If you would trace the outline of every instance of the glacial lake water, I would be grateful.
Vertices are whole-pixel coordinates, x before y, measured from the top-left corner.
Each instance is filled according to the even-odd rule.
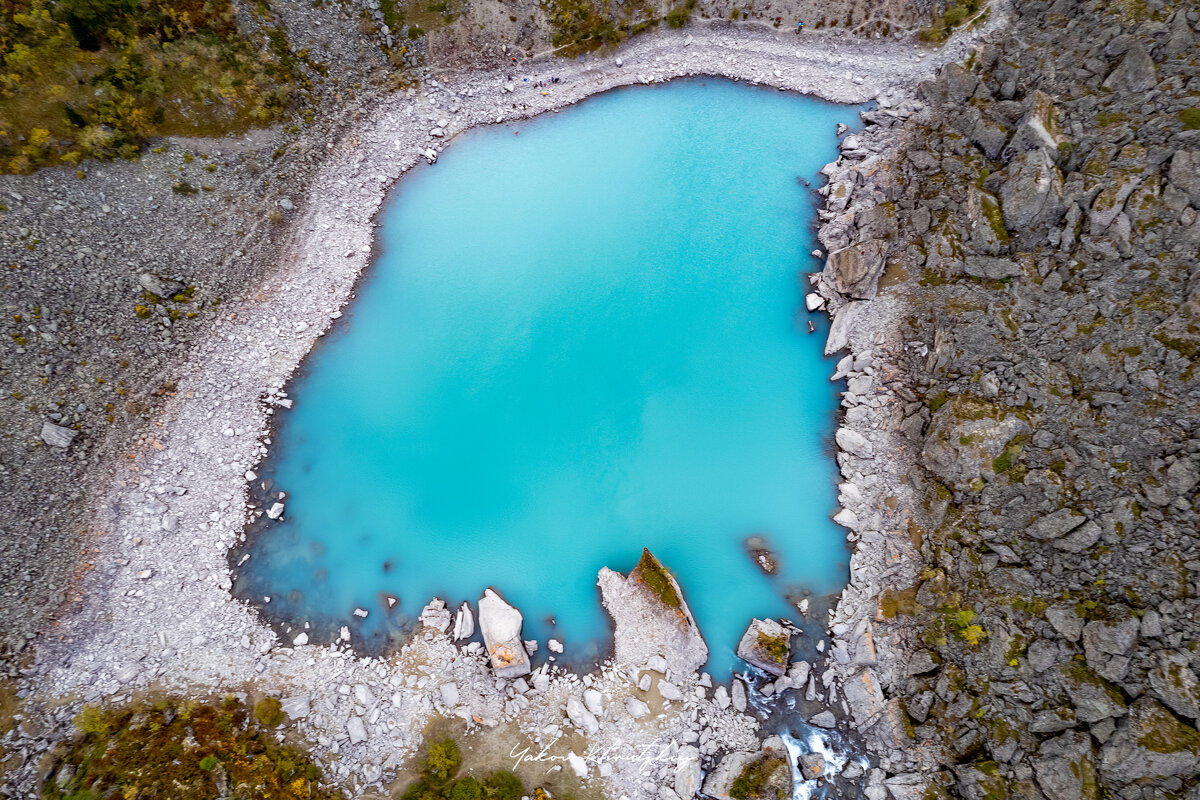
[[[855,122],[857,109],[719,80],[688,80],[614,91],[528,122],[478,129],[456,139],[434,166],[418,166],[399,182],[380,217],[378,254],[347,312],[309,358],[291,389],[296,408],[281,413],[272,454],[258,472],[288,494],[285,518],[252,536],[234,591],[294,630],[309,621],[312,639],[331,638],[342,624],[368,649],[383,650],[435,595],[455,606],[492,585],[525,614],[525,639],[565,639],[568,660],[581,661],[606,651],[610,629],[594,580],[602,565],[628,572],[647,546],[676,574],[710,649],[709,670],[723,680],[737,663],[732,650],[751,616],[798,616],[787,594],[838,592],[849,574],[844,532],[828,519],[836,504],[834,461],[829,452],[837,400],[830,359],[821,358],[826,322],[808,334],[803,273],[813,269],[815,197],[803,184],[836,155],[835,124]],[[781,559],[780,574],[768,578],[751,562],[742,541],[753,533],[764,536]],[[389,613],[384,596],[400,598]]]

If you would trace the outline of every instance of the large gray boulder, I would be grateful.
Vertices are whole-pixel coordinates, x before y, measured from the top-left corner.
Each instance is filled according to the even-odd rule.
[[[521,637],[523,618],[519,611],[507,603],[490,587],[484,593],[478,604],[478,624],[493,669],[498,677],[513,678],[529,674],[531,670],[530,662]]]
[[[977,491],[982,489],[982,481],[994,479],[998,460],[1014,437],[1031,432],[1029,426],[1022,418],[1008,413],[999,419],[980,415],[981,409],[970,400],[956,399],[944,404],[934,415],[921,456],[923,465],[950,487],[960,491]]]
[[[1026,151],[1010,168],[1010,176],[1001,188],[1000,195],[1004,226],[1011,231],[1028,231],[1039,227],[1053,225],[1059,221],[1065,212],[1063,201],[1063,181],[1061,173],[1043,149]]]
[[[780,737],[774,736],[765,739],[759,752],[737,751],[725,755],[703,783],[703,793],[714,800],[734,800],[729,791],[739,776],[755,773],[765,778],[761,783],[762,789],[757,793],[746,796],[740,800],[784,800],[792,795],[792,774],[786,749]]]
[[[1060,669],[1067,693],[1070,698],[1078,720],[1088,723],[1095,723],[1105,719],[1124,716],[1129,712],[1121,692],[1083,664],[1075,663]]]
[[[878,282],[885,266],[886,243],[876,240],[867,240],[830,253],[826,262],[824,273],[827,280],[839,293],[858,299],[869,299],[875,296]]]
[[[1087,734],[1076,731],[1071,731],[1043,742],[1033,763],[1036,779],[1041,789],[1050,800],[1094,800],[1098,795],[1098,786],[1096,778],[1096,758],[1091,739]]]
[[[1136,94],[1148,91],[1156,85],[1157,79],[1155,64],[1140,43],[1133,43],[1117,67],[1109,75],[1104,82],[1103,87],[1118,93]]]
[[[1159,665],[1148,674],[1152,690],[1165,704],[1179,715],[1195,721],[1200,715],[1200,684],[1186,657],[1174,652],[1160,652],[1159,657]]]
[[[778,622],[770,619],[753,619],[739,642],[736,652],[738,657],[755,667],[775,676],[785,675],[790,655],[790,631]]]
[[[1200,208],[1200,151],[1178,150],[1172,157],[1168,177],[1169,183],[1187,195],[1192,205]]]
[[[696,673],[708,659],[708,649],[685,600],[678,582],[646,548],[638,564],[627,577],[606,567],[601,569],[598,578],[603,604],[615,623],[614,639],[615,661],[631,669],[642,669],[653,660],[665,662],[667,670],[677,677]]]
[[[1192,776],[1200,774],[1200,731],[1181,722],[1155,700],[1144,696],[1133,703],[1128,719],[1119,724],[1115,733],[1102,748],[1100,769],[1102,778],[1106,784],[1127,784],[1138,780],[1174,776]]]

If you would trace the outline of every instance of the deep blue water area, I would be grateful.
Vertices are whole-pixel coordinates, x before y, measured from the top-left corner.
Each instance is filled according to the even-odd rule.
[[[526,615],[525,638],[564,638],[569,659],[584,660],[605,647],[610,627],[594,583],[600,566],[629,571],[647,546],[676,574],[711,651],[710,669],[723,680],[735,662],[732,649],[751,616],[798,616],[786,594],[838,592],[849,574],[844,532],[828,519],[836,506],[835,463],[828,450],[838,399],[822,349],[826,322],[808,334],[803,271],[813,270],[815,197],[803,183],[836,156],[835,124],[855,122],[857,109],[719,80],[689,80],[608,93],[528,122],[475,130],[456,139],[434,166],[418,166],[398,184],[380,217],[379,252],[347,312],[311,356],[290,391],[297,405],[279,418],[273,454],[258,471],[287,493],[285,518],[252,536],[236,589],[277,620],[314,625],[314,639],[349,624],[356,640],[378,649],[434,595],[456,605],[492,585]],[[780,574],[768,578],[750,561],[742,540],[763,535],[780,557]],[[384,596],[400,600],[389,613]]]

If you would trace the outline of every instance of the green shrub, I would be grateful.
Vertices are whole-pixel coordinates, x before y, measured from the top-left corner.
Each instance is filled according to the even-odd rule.
[[[447,738],[430,745],[425,767],[425,771],[429,778],[438,783],[444,783],[450,780],[461,766],[462,760],[461,752],[454,740]]]
[[[50,773],[41,789],[43,800],[98,800],[110,798],[171,798],[175,800],[206,800],[216,796],[213,774],[223,772],[238,797],[253,797],[259,800],[341,800],[341,793],[320,783],[321,772],[306,754],[278,743],[274,735],[255,722],[248,706],[232,697],[219,701],[170,700],[103,709],[86,705],[76,719],[79,734],[58,746],[53,758],[73,771]],[[61,786],[55,777],[67,774]]]
[[[519,800],[525,793],[521,780],[514,773],[504,770],[500,770],[491,774],[484,782],[484,791],[488,800]]]
[[[451,784],[445,794],[446,800],[482,800],[483,794],[483,787],[477,780],[472,777],[468,776],[455,781]]]
[[[256,703],[253,710],[255,718],[262,724],[271,727],[275,727],[283,722],[284,716],[281,707],[281,703],[279,699],[271,697],[267,697],[260,700]]]
[[[687,22],[691,13],[691,6],[687,5],[678,6],[669,10],[665,16],[666,21],[671,28],[676,29],[683,27]]]

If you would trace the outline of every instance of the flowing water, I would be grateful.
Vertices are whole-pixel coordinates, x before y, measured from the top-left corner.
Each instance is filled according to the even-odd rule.
[[[848,556],[843,532],[828,519],[836,504],[835,464],[828,451],[837,402],[830,361],[821,357],[825,326],[807,334],[803,273],[821,266],[811,258],[814,196],[803,184],[836,155],[835,124],[854,122],[856,109],[723,81],[692,80],[616,91],[520,125],[475,130],[455,140],[435,166],[418,166],[400,182],[380,216],[379,252],[346,315],[313,353],[291,389],[296,408],[281,414],[273,454],[258,472],[287,493],[285,518],[252,536],[236,586],[271,617],[294,627],[309,622],[315,639],[349,625],[356,641],[380,650],[434,596],[473,603],[490,584],[524,612],[526,638],[564,638],[569,659],[584,660],[604,649],[609,629],[594,582],[602,565],[627,572],[647,546],[676,574],[710,648],[713,674],[728,678],[736,642],[751,616],[798,616],[785,594],[837,592],[846,581]],[[763,535],[780,558],[780,574],[768,578],[748,558],[742,540]]]

